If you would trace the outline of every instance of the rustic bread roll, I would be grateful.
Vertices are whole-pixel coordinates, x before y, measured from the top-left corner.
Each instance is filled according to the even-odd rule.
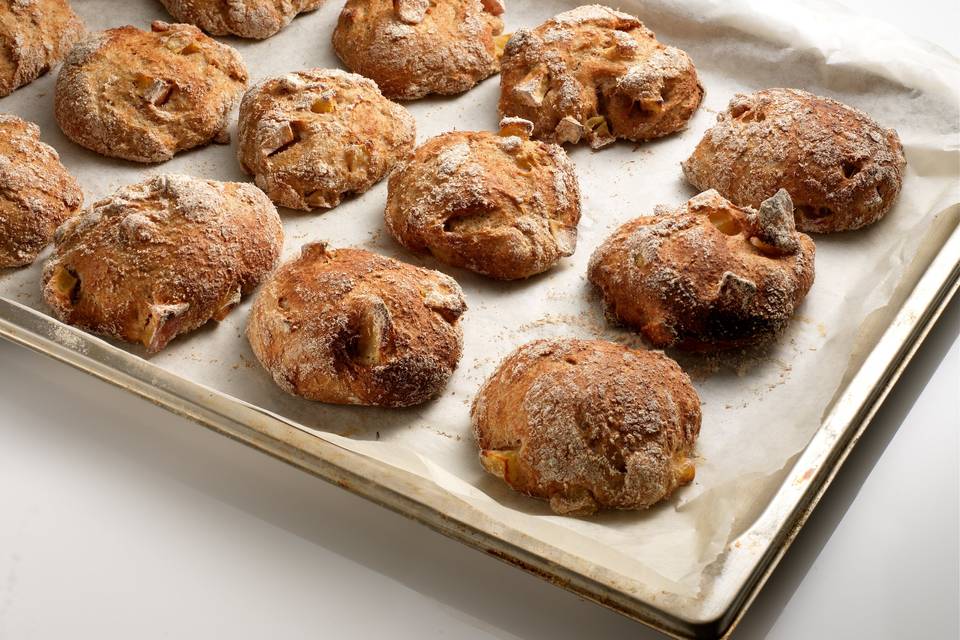
[[[264,286],[254,303],[246,333],[254,353],[281,388],[294,395],[327,403],[403,407],[419,404],[439,394],[458,365],[462,349],[462,332],[458,321],[466,306],[461,289],[453,279],[441,273],[415,267],[359,249],[330,250],[322,243],[304,245],[300,257],[283,265]]]
[[[707,132],[690,158],[682,164],[687,180],[700,190],[714,189],[738,205],[755,207],[781,189],[787,189],[793,200],[797,227],[803,231],[823,233],[856,229],[876,222],[890,209],[901,188],[906,161],[898,135],[894,130],[882,128],[865,114],[834,100],[793,89],[768,89],[748,95],[739,94],[732,99],[726,111],[718,115],[717,124]]]
[[[225,142],[229,113],[246,85],[248,76],[243,61],[235,50],[210,38],[194,26],[154,21],[148,33],[127,25],[96,34],[73,49],[59,72],[56,85],[55,114],[61,129],[73,141],[100,154],[145,163],[165,162],[179,152],[206,144],[213,140]]]
[[[640,141],[661,137],[682,129],[700,104],[703,94],[694,65],[684,51],[658,43],[654,34],[633,16],[598,5],[588,5],[560,14],[533,30],[518,30],[507,43],[502,60],[500,116],[518,116],[534,122],[534,137],[559,144],[586,141],[595,149],[608,145],[618,138]]]
[[[384,95],[392,99],[411,100],[431,94],[448,95],[462,93],[499,70],[499,51],[497,36],[502,33],[503,23],[500,17],[504,11],[502,0],[347,0],[333,35],[333,44],[338,55],[349,69],[376,81]]]
[[[574,253],[580,210],[580,192],[573,166],[560,146],[529,140],[530,122],[503,120],[500,136],[487,132],[451,132],[435,137],[418,148],[412,160],[390,177],[385,219],[387,228],[400,243],[414,251],[427,251],[443,262],[503,280],[525,278],[550,269],[560,258]]]
[[[652,216],[641,217],[624,224],[594,252],[589,264],[588,279],[600,289],[609,317],[639,330],[654,346],[706,351],[743,347],[765,341],[782,331],[814,281],[814,245],[809,237],[795,230],[790,196],[783,189],[760,205],[759,210],[737,207],[712,190],[700,194],[674,211],[659,207]]]
[[[56,228],[65,220],[76,213],[82,204],[82,192],[76,180],[61,163],[55,149],[40,141],[40,130],[36,125],[9,114],[0,114],[0,269],[31,264],[52,239]]]
[[[364,193],[413,151],[416,122],[405,108],[384,98],[374,82],[361,76],[333,69],[311,69],[268,79],[255,86],[244,96],[240,108],[238,157],[243,168],[277,205],[306,210],[336,207],[346,195]]]
[[[0,0],[0,97],[6,96],[18,88],[31,82],[48,71],[51,67],[60,62],[85,32],[82,20],[73,12],[68,0]]]
[[[57,230],[54,257],[44,266],[43,295],[58,319],[94,332],[143,345],[150,354],[158,351],[176,336],[195,330],[211,319],[219,321],[275,267],[284,239],[278,212],[260,190],[246,183],[225,183],[177,175],[162,175],[123,188],[95,205],[82,215],[73,217]]]
[[[169,13],[179,22],[193,24],[209,34],[218,36],[235,35],[246,38],[265,39],[277,33],[286,26],[300,13],[314,10],[322,4],[324,0],[160,0]]]
[[[701,424],[700,400],[687,375],[664,353],[629,349],[614,343],[596,340],[555,339],[530,342],[509,355],[479,391],[470,412],[484,469],[506,481],[516,491],[549,501],[552,511],[564,515],[588,515],[602,508],[644,509],[668,497],[679,487],[692,481],[695,474],[692,452]]]

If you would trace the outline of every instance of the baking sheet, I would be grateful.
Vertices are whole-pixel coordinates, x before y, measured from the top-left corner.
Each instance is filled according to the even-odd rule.
[[[324,238],[335,246],[356,245],[452,274],[463,284],[471,308],[464,318],[465,356],[445,395],[433,404],[401,411],[323,406],[283,395],[256,363],[243,335],[250,300],[221,323],[180,339],[150,361],[167,370],[296,421],[337,445],[428,478],[496,520],[593,563],[597,571],[639,580],[648,599],[703,596],[730,542],[753,521],[782,483],[788,466],[812,437],[849,372],[854,371],[883,326],[884,311],[909,292],[912,260],[940,242],[958,222],[958,63],[946,53],[903,36],[878,21],[843,16],[829,3],[788,4],[695,1],[679,2],[621,2],[621,8],[639,15],[665,42],[685,48],[696,63],[708,95],[686,132],[645,146],[621,143],[597,153],[581,147],[571,150],[585,196],[577,253],[551,272],[525,282],[500,285],[405,252],[382,229],[385,183],[323,215],[282,211],[287,236],[284,258],[295,256],[303,243]],[[480,469],[469,429],[469,403],[475,390],[505,354],[523,342],[543,336],[601,336],[640,346],[638,337],[608,327],[584,276],[590,252],[619,224],[662,204],[678,204],[694,194],[682,181],[679,166],[734,92],[789,85],[832,96],[865,110],[901,135],[908,161],[904,190],[895,208],[883,222],[858,233],[817,237],[817,282],[787,333],[769,350],[722,358],[682,357],[705,404],[696,481],[669,502],[645,513],[607,513],[587,520],[553,516],[546,505],[514,494]],[[0,109],[35,121],[84,187],[88,203],[126,184],[156,173],[179,172],[223,180],[245,180],[234,157],[235,147],[210,147],[184,154],[155,168],[101,158],[66,141],[52,119],[52,75],[0,100]],[[253,80],[309,66],[339,66],[328,40],[342,3],[331,0],[320,11],[300,18],[272,39],[253,43],[224,38],[242,52]],[[408,105],[417,120],[419,141],[450,129],[495,129],[498,86],[495,77],[459,98],[422,100]],[[153,1],[74,0],[75,7],[94,29],[168,18]],[[0,275],[0,295],[41,310],[38,265]],[[535,25],[576,2],[515,0],[508,5],[507,30]]]

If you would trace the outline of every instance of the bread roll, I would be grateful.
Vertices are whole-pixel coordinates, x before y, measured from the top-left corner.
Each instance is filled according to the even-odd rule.
[[[825,233],[857,229],[878,221],[890,210],[901,188],[906,161],[898,135],[893,129],[884,129],[864,113],[834,100],[793,89],[768,89],[748,95],[737,94],[726,111],[718,115],[717,124],[707,132],[692,155],[682,165],[688,182],[701,190],[714,189],[737,205],[755,207],[781,189],[786,189],[793,200],[797,228],[807,232]]]
[[[333,43],[337,54],[349,69],[375,80],[386,97],[399,100],[412,100],[431,94],[449,95],[462,93],[499,70],[498,36],[503,30],[502,16],[504,9],[502,0],[347,0],[333,35]]]
[[[55,149],[40,141],[40,130],[36,125],[12,115],[0,114],[0,268],[24,266],[33,262],[41,251],[51,242],[56,228],[65,220],[76,213],[82,205],[83,194],[76,180],[61,163]]]
[[[63,59],[78,40],[83,37],[85,30],[82,20],[75,14],[67,0],[5,0],[0,3],[0,97],[6,96],[18,88],[27,84],[44,74]]]
[[[391,176],[385,217],[387,228],[400,243],[414,251],[430,253],[443,262],[503,280],[525,278],[548,270],[561,258],[574,252],[580,215],[580,192],[572,164],[560,146],[529,140],[530,122],[504,120],[500,135],[487,132],[450,132],[433,138],[417,149],[413,159]]]
[[[703,94],[694,65],[684,51],[662,44],[636,17],[599,5],[587,5],[562,13],[534,29],[519,29],[507,43],[502,61],[499,115],[520,117],[534,122],[534,137],[557,144],[587,142],[596,149],[612,143],[618,138],[640,141],[661,137],[682,129],[700,104]]]
[[[293,20],[299,13],[313,10],[323,4],[323,0],[160,0],[169,13],[179,22],[193,24],[209,34],[219,36],[234,35],[246,38],[265,39],[277,33]]]
[[[122,188],[110,197],[97,202],[85,213],[70,219],[56,231],[55,254],[44,267],[42,293],[57,319],[85,329],[144,346],[149,354],[162,350],[174,337],[192,331],[212,319],[220,321],[272,270],[278,259],[283,240],[282,225],[274,207],[258,188],[245,183],[225,183],[178,175],[162,175]]]
[[[474,402],[471,414],[483,467],[521,493],[549,501],[552,511],[564,515],[588,515],[600,509],[645,509],[670,496],[679,487],[692,481],[695,474],[692,452],[701,424],[700,401],[687,375],[664,353],[629,349],[614,343],[596,340],[553,339],[527,343],[508,356],[480,390]]]
[[[248,76],[244,63],[235,50],[210,38],[193,26],[155,21],[148,32],[129,26],[110,29],[95,35],[74,47],[58,74],[55,97],[55,116],[62,130],[74,142],[103,155],[144,163],[163,163],[179,152],[216,141],[225,142],[229,114],[245,88]]]
[[[600,289],[609,318],[638,330],[655,346],[707,351],[744,347],[768,341],[784,328],[813,284],[815,246],[809,237],[795,230],[790,196],[783,190],[761,204],[759,210],[737,207],[713,191],[704,192],[675,210],[659,207],[653,215],[637,218],[621,226],[591,256],[588,273],[589,281]]]
[[[312,69],[270,78],[253,87],[241,102],[239,122],[239,160],[244,170],[254,176],[255,182],[277,205],[304,210],[336,207],[347,194],[362,194],[384,177],[413,151],[416,122],[405,108],[384,98],[374,82],[361,76],[334,69]]]
[[[441,273],[408,265],[361,249],[328,249],[323,243],[306,244],[299,257],[283,265],[264,286],[253,305],[247,335],[254,354],[279,386],[291,394],[326,403],[404,407],[423,403],[441,392],[459,362],[462,350],[462,335],[459,319],[466,307],[462,292],[454,280]]]

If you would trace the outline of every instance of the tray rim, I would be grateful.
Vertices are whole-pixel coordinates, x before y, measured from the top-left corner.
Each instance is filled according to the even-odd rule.
[[[645,600],[618,587],[613,579],[588,575],[589,564],[489,518],[426,479],[341,447],[279,416],[169,372],[148,361],[18,303],[0,297],[0,336],[74,367],[419,522],[439,532],[675,638],[728,638],[795,538],[895,383],[960,285],[960,215],[953,215],[953,228],[814,435],[763,512],[729,549],[711,594],[685,611]],[[953,205],[940,214],[946,216],[960,212],[960,205]]]

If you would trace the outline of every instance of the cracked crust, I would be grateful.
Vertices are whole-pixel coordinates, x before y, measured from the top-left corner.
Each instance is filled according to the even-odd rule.
[[[518,30],[507,43],[502,60],[499,115],[521,117],[534,122],[534,137],[559,144],[587,141],[595,150],[612,143],[618,138],[639,141],[654,139],[683,129],[701,102],[703,93],[694,65],[685,52],[658,42],[654,34],[633,16],[598,5],[586,5],[561,14],[531,30]]]
[[[530,342],[509,355],[481,388],[473,403],[471,415],[483,467],[521,493],[548,501],[552,510],[560,515],[589,515],[600,509],[645,509],[670,496],[677,488],[692,481],[695,474],[692,451],[701,426],[700,400],[688,377],[673,360],[662,353],[630,349],[614,343],[597,340],[555,339]]]
[[[376,81],[384,95],[392,99],[412,100],[431,94],[451,95],[465,92],[482,80],[496,73],[500,67],[497,39],[503,29],[502,15],[505,9],[499,0],[347,0],[332,39],[338,55],[348,68]]]
[[[56,228],[65,220],[76,213],[82,205],[83,196],[79,184],[61,163],[55,149],[40,141],[40,130],[36,125],[12,115],[0,114],[0,268],[24,266],[33,262],[41,251],[51,242]]]
[[[48,71],[63,59],[85,32],[83,21],[73,12],[68,0],[9,0],[0,3],[0,97],[6,96],[18,88],[28,84]]]
[[[559,146],[526,139],[531,122],[504,120],[500,135],[487,132],[450,132],[433,138],[418,148],[412,160],[391,176],[385,218],[387,229],[400,243],[412,251],[429,252],[443,262],[503,280],[521,279],[548,270],[562,257],[572,255],[575,250],[580,209],[580,191],[572,164]]]
[[[282,225],[275,208],[259,189],[250,184],[218,182],[177,175],[159,175],[141,183],[124,187],[108,198],[95,203],[88,211],[67,221],[56,231],[56,253],[43,268],[43,296],[58,319],[91,331],[145,346],[149,354],[159,351],[173,338],[198,328],[210,320],[220,320],[275,267],[283,241]]]
[[[276,204],[300,210],[336,207],[346,195],[363,193],[384,177],[402,160],[411,154],[415,143],[415,119],[405,108],[383,97],[373,81],[358,75],[331,69],[312,69],[267,79],[251,89],[241,101],[238,132],[239,140],[238,158],[243,168]]]
[[[224,139],[229,113],[246,86],[248,76],[243,61],[235,50],[210,38],[193,26],[155,21],[147,32],[128,25],[96,34],[78,45],[71,51],[59,73],[56,85],[55,114],[62,131],[74,142],[103,155],[144,163],[159,163],[170,159],[178,152]]]
[[[277,33],[289,24],[298,14],[314,10],[323,4],[324,0],[159,0],[167,10],[177,21],[194,25],[211,35],[219,36],[234,35],[245,38],[258,39],[266,39]]]
[[[259,293],[254,303],[246,333],[254,354],[280,387],[293,395],[327,403],[395,407],[419,405],[440,393],[458,364],[462,350],[462,333],[459,320],[466,307],[462,291],[453,279],[441,273],[411,266],[361,249],[328,249],[324,243],[305,244],[299,257],[281,266]]]
[[[726,111],[718,115],[716,125],[708,130],[692,155],[682,165],[687,180],[698,189],[715,189],[736,204],[754,207],[781,188],[789,192],[793,200],[797,228],[809,232],[825,233],[857,229],[878,221],[889,211],[901,189],[906,162],[898,135],[893,129],[884,129],[862,112],[834,100],[793,89],[767,89],[749,95],[739,94],[733,98]]]
[[[588,278],[600,290],[610,318],[639,330],[654,346],[709,351],[743,347],[769,340],[785,327],[814,282],[814,244],[808,236],[795,230],[790,196],[783,190],[761,204],[759,211],[737,207],[712,190],[698,195],[674,211],[658,207],[653,215],[638,218],[621,226],[595,251],[589,263]]]

